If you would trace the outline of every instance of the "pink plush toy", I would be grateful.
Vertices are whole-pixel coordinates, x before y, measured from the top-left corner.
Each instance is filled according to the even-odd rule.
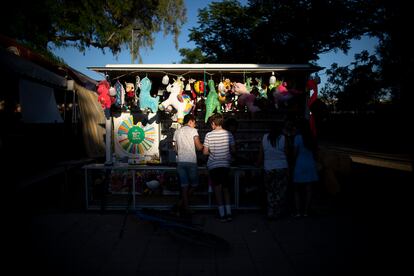
[[[109,94],[110,85],[108,81],[104,80],[101,80],[97,85],[98,101],[100,102],[103,109],[108,109],[110,108],[112,103],[111,98]]]
[[[232,90],[233,93],[237,95],[241,95],[243,94],[250,93],[247,90],[246,85],[242,83],[236,82],[237,83],[233,83]]]
[[[254,94],[246,93],[241,95],[240,95],[238,99],[238,106],[241,107],[247,106],[247,108],[249,112],[253,113],[257,112],[261,110],[259,107],[254,104],[256,97]]]

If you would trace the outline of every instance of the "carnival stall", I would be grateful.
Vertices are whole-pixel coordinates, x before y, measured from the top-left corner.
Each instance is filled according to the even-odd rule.
[[[188,112],[196,115],[201,141],[208,130],[208,118],[215,113],[223,113],[227,119],[232,117],[245,124],[239,126],[240,136],[238,142],[242,151],[249,152],[254,156],[256,148],[249,148],[251,144],[256,144],[268,124],[277,122],[286,110],[293,110],[305,116],[312,116],[307,107],[309,100],[316,97],[318,79],[316,74],[321,68],[308,64],[143,64],[109,64],[102,67],[92,66],[87,68],[102,74],[102,79],[97,86],[98,100],[101,104],[106,116],[106,134],[105,138],[106,150],[104,163],[85,166],[86,199],[88,208],[96,207],[104,201],[102,195],[109,192],[113,195],[125,195],[111,205],[106,201],[109,207],[123,207],[126,203],[125,196],[133,194],[133,208],[150,205],[163,206],[171,205],[171,201],[166,200],[166,195],[178,195],[179,185],[175,170],[175,154],[172,149],[172,137],[175,130],[181,126],[183,118]],[[243,180],[260,173],[258,169],[252,167],[251,156],[238,163],[232,168],[234,180],[234,206],[241,209],[240,192]],[[210,208],[212,205],[205,164],[200,156],[200,179],[205,183],[198,192],[200,199],[193,207]],[[103,192],[97,192],[97,187],[106,182]]]

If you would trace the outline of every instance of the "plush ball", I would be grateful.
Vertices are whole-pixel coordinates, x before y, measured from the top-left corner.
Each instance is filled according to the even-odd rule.
[[[116,97],[117,92],[116,94],[116,89],[114,87],[110,87],[109,92],[110,96],[114,97],[115,95]]]
[[[164,77],[162,79],[162,84],[167,85],[168,85],[169,81],[169,79],[168,75],[164,75]]]
[[[204,82],[202,81],[196,81],[194,85],[194,89],[196,93],[200,95],[204,93]]]
[[[160,182],[157,180],[152,180],[147,182],[146,181],[146,186],[152,190],[153,190],[157,189],[160,185]]]

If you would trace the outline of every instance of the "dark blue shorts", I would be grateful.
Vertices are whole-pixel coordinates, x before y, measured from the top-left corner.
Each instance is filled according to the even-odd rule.
[[[198,169],[198,167],[196,163],[183,162],[178,162],[177,165],[177,172],[180,180],[180,184],[182,188],[190,186],[194,187],[198,186],[199,182]]]

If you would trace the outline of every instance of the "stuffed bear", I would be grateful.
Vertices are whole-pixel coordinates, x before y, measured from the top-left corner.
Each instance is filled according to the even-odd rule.
[[[110,85],[108,81],[104,80],[101,80],[97,85],[98,100],[100,103],[103,109],[108,109],[110,108],[112,103],[111,98],[109,94]]]

